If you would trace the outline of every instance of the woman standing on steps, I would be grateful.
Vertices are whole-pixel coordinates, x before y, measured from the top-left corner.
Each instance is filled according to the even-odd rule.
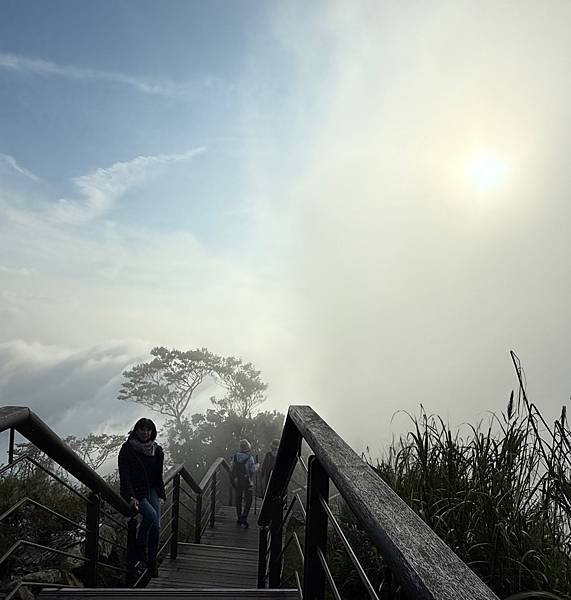
[[[121,496],[128,502],[134,512],[139,512],[142,516],[142,521],[138,528],[137,539],[137,551],[141,561],[147,561],[149,576],[158,577],[157,556],[159,539],[160,517],[160,499],[166,500],[163,477],[164,451],[155,441],[157,434],[156,426],[151,419],[142,418],[138,420],[133,428],[129,433],[127,441],[121,447],[118,458]]]

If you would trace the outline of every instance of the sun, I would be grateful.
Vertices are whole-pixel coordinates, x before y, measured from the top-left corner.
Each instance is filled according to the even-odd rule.
[[[504,182],[508,173],[508,164],[502,157],[492,152],[484,152],[479,154],[469,163],[468,170],[468,178],[474,187],[478,190],[484,192],[493,190],[501,186]]]

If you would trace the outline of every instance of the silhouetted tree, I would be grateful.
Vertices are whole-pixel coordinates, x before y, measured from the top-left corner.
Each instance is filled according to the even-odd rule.
[[[106,462],[109,457],[118,452],[119,448],[126,437],[120,434],[116,435],[100,434],[90,434],[82,438],[78,438],[74,436],[67,436],[64,440],[92,469],[97,470]]]
[[[209,409],[203,414],[195,414],[189,419],[185,420],[184,425],[187,430],[186,435],[180,437],[174,429],[167,430],[168,440],[167,444],[169,453],[174,463],[185,463],[199,479],[217,457],[221,456],[229,458],[238,447],[239,440],[245,437],[251,442],[253,455],[265,452],[274,438],[280,437],[284,419],[284,415],[275,411],[270,411],[259,412],[251,417],[243,418],[236,413],[215,405],[216,408]]]
[[[253,367],[252,362],[244,363],[241,358],[227,357],[222,360],[216,372],[216,378],[227,391],[226,396],[220,399],[211,398],[213,404],[245,421],[252,418],[256,410],[266,399],[265,392],[268,386],[260,378],[261,373]]]
[[[135,366],[123,373],[126,379],[123,383],[118,398],[122,400],[136,402],[170,418],[171,423],[182,437],[186,437],[185,415],[194,392],[205,380],[220,368],[221,359],[204,348],[195,350],[183,351],[161,347],[156,347],[151,350],[152,360]],[[190,444],[190,438],[185,439]]]

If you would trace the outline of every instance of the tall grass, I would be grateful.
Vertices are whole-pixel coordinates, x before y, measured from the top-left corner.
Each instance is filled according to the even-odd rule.
[[[374,461],[373,468],[425,521],[501,598],[526,591],[544,591],[567,597],[571,596],[571,439],[565,408],[552,427],[547,424],[538,410],[526,397],[520,361],[512,354],[520,384],[517,398],[512,391],[506,412],[463,430],[454,430],[440,417],[426,414],[422,407],[419,415],[411,415],[411,432],[392,444],[385,459]]]

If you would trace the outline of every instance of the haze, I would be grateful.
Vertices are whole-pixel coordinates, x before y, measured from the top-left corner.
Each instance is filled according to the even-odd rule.
[[[0,7],[0,396],[3,404],[30,405],[61,434],[125,431],[138,409],[115,400],[123,369],[159,344],[183,349],[200,347],[252,361],[269,384],[267,408],[285,411],[289,404],[309,404],[358,449],[368,444],[376,451],[405,423],[389,423],[395,410],[417,411],[419,404],[454,423],[479,421],[490,410],[502,410],[516,381],[507,351],[516,350],[526,371],[530,396],[548,416],[554,416],[570,394],[570,143],[568,131],[571,81],[571,4],[561,1],[451,2],[137,2],[3,1]]]

